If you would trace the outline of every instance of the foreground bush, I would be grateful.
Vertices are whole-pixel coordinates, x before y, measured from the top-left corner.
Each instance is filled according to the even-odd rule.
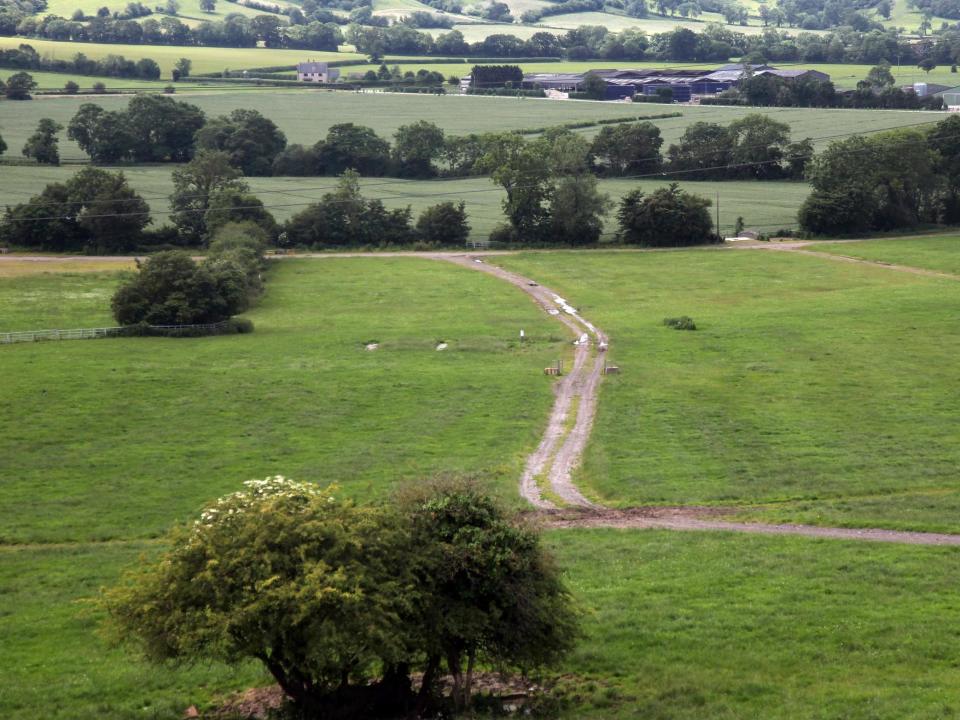
[[[528,670],[555,661],[569,649],[577,636],[570,599],[535,533],[512,520],[497,505],[469,484],[446,484],[428,487],[392,506],[361,507],[339,499],[332,490],[277,477],[245,483],[247,488],[210,504],[193,524],[175,529],[168,538],[169,550],[156,562],[129,573],[122,584],[103,596],[116,637],[136,643],[148,658],[158,662],[216,660],[234,663],[256,658],[266,667],[291,701],[291,715],[301,717],[352,718],[445,715],[469,704],[471,678],[477,663]],[[455,678],[452,699],[438,699],[437,678],[443,667]],[[415,667],[424,669],[421,693],[414,697],[410,674]]]

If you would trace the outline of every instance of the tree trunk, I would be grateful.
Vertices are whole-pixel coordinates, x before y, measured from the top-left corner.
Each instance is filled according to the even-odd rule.
[[[462,701],[463,678],[459,652],[451,650],[447,655],[447,665],[453,681],[453,686],[451,696],[455,709],[459,710],[463,710],[465,706]]]
[[[415,715],[418,717],[422,716],[427,710],[432,697],[433,687],[440,664],[440,656],[436,655],[432,655],[428,659],[423,676],[421,687],[419,692],[415,709]]]
[[[301,704],[305,701],[307,694],[303,686],[291,680],[284,669],[277,663],[270,660],[264,656],[259,657],[286,695],[296,704]]]
[[[470,649],[468,652],[468,657],[467,668],[463,691],[464,708],[469,707],[472,696],[472,685],[474,670],[476,653],[475,649]]]

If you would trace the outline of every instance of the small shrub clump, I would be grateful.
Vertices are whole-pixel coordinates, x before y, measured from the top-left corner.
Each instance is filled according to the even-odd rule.
[[[693,319],[688,316],[681,316],[674,318],[665,318],[663,321],[663,325],[678,330],[686,330],[693,331],[697,329],[696,325]]]

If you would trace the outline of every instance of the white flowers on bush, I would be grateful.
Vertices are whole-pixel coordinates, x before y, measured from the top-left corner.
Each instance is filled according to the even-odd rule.
[[[247,489],[219,498],[216,503],[206,508],[195,523],[197,529],[214,527],[215,523],[222,522],[262,504],[266,501],[287,498],[325,498],[328,503],[334,503],[335,499],[330,488],[322,488],[315,483],[299,482],[280,475],[276,475],[262,480],[250,480],[243,483]]]

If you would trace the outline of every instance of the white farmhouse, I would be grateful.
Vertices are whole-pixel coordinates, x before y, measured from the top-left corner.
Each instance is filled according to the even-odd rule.
[[[303,82],[314,82],[325,83],[334,82],[339,76],[339,69],[335,68],[329,68],[328,63],[324,62],[307,62],[297,64],[297,80]]]

